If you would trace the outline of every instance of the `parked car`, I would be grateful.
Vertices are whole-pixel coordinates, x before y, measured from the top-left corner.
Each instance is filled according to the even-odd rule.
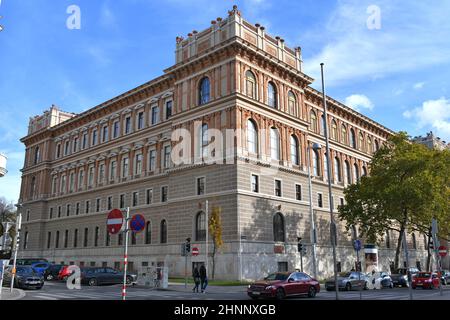
[[[394,286],[409,287],[408,274],[411,276],[412,280],[418,272],[420,272],[418,268],[414,267],[410,267],[408,270],[405,268],[399,268],[393,273],[390,276],[393,282]]]
[[[44,277],[36,272],[31,266],[16,266],[16,274],[14,280],[14,287],[22,289],[41,289],[44,284]],[[12,266],[9,266],[5,271],[4,276],[4,280],[3,284],[9,286],[11,285],[12,277]]]
[[[44,279],[49,281],[52,280],[58,279],[58,277],[59,273],[64,266],[65,265],[57,264],[53,264],[55,265],[51,265],[45,270],[44,275]]]
[[[50,263],[46,262],[36,262],[38,263],[33,263],[31,266],[38,274],[43,275],[44,275],[45,271],[50,267]]]
[[[338,282],[339,290],[344,289],[348,291],[352,290],[356,288],[361,288],[365,290],[368,289],[368,280],[365,274],[359,272],[353,271],[348,272],[342,272],[338,274]],[[330,277],[332,278],[327,279],[325,283],[325,287],[327,291],[335,290],[335,281],[334,277]]]
[[[320,292],[320,285],[318,281],[305,273],[296,271],[294,272],[280,272],[272,273],[262,280],[258,281],[249,285],[247,289],[247,295],[253,299],[262,298],[273,298],[282,299],[288,296],[301,295],[306,295],[312,298],[316,296],[316,294]]]
[[[375,273],[370,273],[366,275],[368,280],[368,289],[372,289],[393,288],[394,286],[393,282],[391,278],[387,272],[373,272]]]
[[[60,280],[66,281],[67,279],[74,271],[70,271],[68,265],[63,265],[58,274],[57,279]]]
[[[90,286],[95,286],[103,284],[118,284],[123,283],[124,273],[115,269],[107,267],[85,267],[81,269],[81,283],[86,284]],[[132,284],[136,283],[137,279],[137,274],[127,273],[126,282],[128,284]]]
[[[31,265],[40,262],[48,262],[48,260],[44,258],[22,258],[20,259],[16,259],[16,264],[17,266],[24,265],[30,266]],[[13,265],[13,261],[11,258],[10,263],[10,265]]]
[[[428,288],[431,289],[438,288],[440,283],[440,279],[436,273],[428,272],[418,272],[412,281],[412,288],[415,289],[418,287],[422,287],[424,289]]]

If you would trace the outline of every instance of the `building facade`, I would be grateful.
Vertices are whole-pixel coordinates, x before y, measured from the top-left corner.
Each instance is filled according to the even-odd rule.
[[[123,234],[109,236],[106,231],[106,215],[112,208],[130,208],[130,212],[144,214],[147,222],[144,232],[130,236],[129,267],[136,270],[143,266],[168,266],[170,276],[184,276],[184,260],[179,247],[189,236],[201,254],[188,258],[189,266],[205,261],[206,237],[206,199],[209,205],[209,215],[215,207],[221,210],[223,245],[215,256],[216,279],[256,279],[272,271],[300,268],[300,257],[297,251],[297,237],[302,237],[307,249],[310,241],[308,166],[310,162],[313,186],[312,198],[318,233],[318,272],[320,279],[333,272],[329,231],[329,209],[325,149],[311,150],[312,143],[324,144],[324,122],[329,124],[334,209],[344,201],[343,188],[368,173],[371,156],[393,132],[328,96],[328,118],[324,120],[321,93],[311,87],[312,78],[302,72],[301,48],[287,48],[283,39],[268,35],[263,26],[247,23],[235,6],[224,19],[218,18],[205,31],[188,33],[188,38],[176,37],[176,63],[157,78],[80,114],[64,113],[54,106],[43,115],[31,119],[28,135],[21,140],[26,146],[20,201],[23,205],[24,217],[21,255],[46,258],[57,263],[121,267],[123,252]],[[339,227],[337,258],[341,270],[353,268],[356,257],[351,245],[352,236],[346,233],[343,224]],[[379,249],[380,267],[386,270],[393,259],[396,235],[388,234]],[[418,234],[408,236],[412,250],[409,256],[423,264],[425,258],[424,243]],[[305,271],[311,273],[311,249],[303,257]],[[211,239],[207,245],[212,253]],[[212,257],[208,262],[211,271]]]

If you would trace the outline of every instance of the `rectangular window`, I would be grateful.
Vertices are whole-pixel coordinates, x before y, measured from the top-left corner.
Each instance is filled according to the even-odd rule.
[[[133,198],[132,205],[134,206],[138,206],[138,192],[133,192]]]
[[[106,231],[106,235],[105,246],[110,246],[110,239],[111,239],[110,235],[108,231]]]
[[[56,234],[55,244],[55,248],[59,248],[59,231],[57,231]]]
[[[135,166],[135,175],[138,175],[142,173],[142,161],[143,157],[142,154],[138,154],[136,155]]]
[[[90,201],[86,201],[85,212],[87,215],[89,213],[90,209]]]
[[[169,168],[170,166],[171,147],[172,146],[165,146],[164,149],[164,168]]]
[[[344,198],[341,197],[340,200],[340,205],[343,206],[344,204]]]
[[[125,206],[125,196],[126,195],[122,194],[121,193],[120,198],[119,204],[120,208],[124,208]]]
[[[99,183],[103,183],[104,182],[105,174],[105,165],[103,164],[102,163],[99,167]]]
[[[88,144],[87,146],[88,140],[88,134],[86,133],[84,133],[83,136],[82,148],[84,149],[87,148]]]
[[[57,145],[56,158],[59,158],[61,155],[61,144],[59,144]]]
[[[62,217],[61,216],[61,210],[62,212],[61,206],[58,206],[58,218]]]
[[[119,121],[115,121],[113,125],[113,138],[117,138],[119,134]]]
[[[73,146],[73,152],[77,152],[78,150],[78,137],[76,137],[75,139],[74,137]]]
[[[166,119],[169,119],[171,117],[172,113],[172,108],[173,102],[171,101],[167,101],[166,104]]]
[[[156,150],[151,150],[149,154],[149,171],[153,171],[155,170],[156,158]]]
[[[99,212],[100,211],[101,203],[101,199],[99,198],[97,199],[96,200],[96,212]]]
[[[131,131],[131,117],[129,116],[125,118],[125,134],[129,134]]]
[[[157,106],[153,106],[155,107],[152,107],[151,112],[151,124],[154,125],[158,123],[159,121],[159,108]]]
[[[50,212],[49,217],[51,220],[53,217],[53,208],[50,208]]]
[[[283,196],[282,195],[282,193],[281,180],[275,180],[275,195],[279,197]]]
[[[94,241],[94,246],[97,247],[98,245],[99,231],[99,227],[97,227],[95,228]],[[92,266],[92,261],[91,264]],[[95,261],[94,264],[95,266]]]
[[[139,112],[138,115],[138,129],[142,129],[144,126],[144,112]]]
[[[153,189],[147,189],[146,192],[146,204],[148,205],[152,204],[153,200]]]
[[[79,215],[80,211],[80,203],[78,203],[80,202],[76,203],[76,215]]]
[[[95,146],[97,143],[97,129],[94,129],[92,132],[92,146]]]
[[[318,207],[322,208],[323,206],[323,197],[321,193],[316,194],[318,195]]]
[[[70,141],[67,141],[65,142],[64,155],[68,155],[69,154],[70,146]]]
[[[65,230],[64,241],[64,248],[67,248],[68,247],[68,243],[69,231],[67,230]]]
[[[73,246],[75,249],[78,245],[78,229],[75,229],[74,232]]]
[[[110,168],[110,180],[115,180],[117,168],[116,161],[111,161]]]
[[[78,183],[78,189],[82,189],[83,188],[84,180],[84,170],[80,170],[79,174]]]
[[[70,204],[67,204],[66,207],[66,216],[70,216]]]
[[[108,139],[108,126],[104,126],[102,129],[102,142],[106,142]]]
[[[111,196],[109,196],[107,202],[107,206],[108,210],[112,210],[112,205],[113,197]]]
[[[86,228],[84,230],[84,239],[83,246],[86,247],[88,246],[89,240],[88,238],[89,234],[89,230],[90,229]]]
[[[168,186],[163,186],[161,189],[161,202],[167,202],[168,196]]]
[[[51,244],[51,232],[48,232],[47,241],[47,249],[49,249]]]
[[[93,186],[94,176],[94,167],[90,167],[89,169],[88,184],[91,188]]]
[[[197,178],[197,195],[204,195],[205,191],[205,177],[199,177],[201,178]]]
[[[70,173],[69,184],[69,191],[72,192],[74,191],[75,177],[75,173],[71,172],[73,173]]]
[[[296,200],[297,200],[301,201],[302,199],[302,189],[300,184],[296,184],[295,186]]]
[[[122,163],[122,177],[124,177],[124,178],[128,176],[129,160],[128,158],[123,158]]]
[[[251,191],[254,192],[258,193],[259,191],[259,179],[258,175],[253,175],[252,173],[251,180]]]

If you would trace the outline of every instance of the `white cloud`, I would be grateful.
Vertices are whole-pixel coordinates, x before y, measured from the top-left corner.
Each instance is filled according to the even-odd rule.
[[[345,100],[345,104],[350,107],[359,112],[363,109],[373,110],[374,106],[370,99],[367,96],[359,94],[354,94],[350,96],[348,96]]]
[[[435,100],[430,100],[423,102],[422,106],[404,112],[403,115],[405,118],[417,121],[416,126],[419,129],[427,128],[427,130],[432,129],[444,140],[449,141],[450,139],[450,99],[442,98]]]
[[[369,30],[365,24],[369,16],[365,10],[373,1],[347,0],[349,1],[339,1],[337,7],[325,25],[321,25],[321,29],[313,30],[314,36],[324,43],[320,52],[308,58],[305,50],[305,72],[316,79],[320,79],[320,63],[325,62],[327,84],[331,86],[345,85],[358,80],[373,80],[400,73],[420,70],[431,66],[435,66],[450,62],[450,42],[445,39],[450,39],[450,28],[441,27],[448,24],[448,16],[444,12],[450,12],[450,2],[441,2],[439,6],[431,6],[427,3],[418,1],[405,3],[385,0],[378,0],[377,4],[381,10],[381,30]]]
[[[117,23],[116,22],[116,18],[113,12],[112,12],[106,2],[102,6],[100,16],[100,23],[103,27],[107,28],[116,27]]]
[[[421,82],[414,84],[413,87],[415,90],[419,90],[422,89],[425,83],[426,82]]]

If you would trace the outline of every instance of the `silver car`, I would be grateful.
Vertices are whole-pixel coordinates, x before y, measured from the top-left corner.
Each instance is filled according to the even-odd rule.
[[[355,289],[364,289],[364,290],[368,289],[368,281],[366,276],[360,272],[353,271],[349,272],[342,272],[338,274],[338,282],[339,290],[345,290],[349,291]],[[325,285],[325,290],[330,291],[335,290],[335,281],[334,277],[333,277],[326,280]]]

